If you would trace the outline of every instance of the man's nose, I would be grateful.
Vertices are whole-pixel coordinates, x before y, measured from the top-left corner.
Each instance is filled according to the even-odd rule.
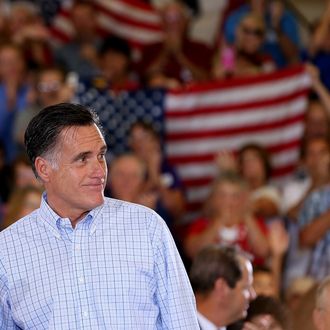
[[[249,300],[251,301],[255,299],[257,295],[255,289],[251,286],[250,290],[249,291]]]
[[[106,172],[106,165],[104,160],[102,160],[96,159],[92,164],[92,171],[93,175],[100,177],[104,177]]]

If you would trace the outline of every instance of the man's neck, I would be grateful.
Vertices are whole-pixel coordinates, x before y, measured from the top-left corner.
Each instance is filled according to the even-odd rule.
[[[219,313],[219,305],[215,302],[210,299],[204,298],[200,298],[196,296],[197,309],[200,314],[201,314],[215,325],[218,327],[225,327],[226,325],[225,317],[224,317],[223,313]]]

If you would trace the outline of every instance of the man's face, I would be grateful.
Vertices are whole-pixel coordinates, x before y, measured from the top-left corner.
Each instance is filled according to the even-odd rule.
[[[318,179],[323,178],[327,179],[329,171],[330,165],[330,153],[328,144],[326,140],[322,138],[318,139],[314,138],[316,139],[311,140],[307,146],[306,150],[306,154],[305,161],[309,172],[313,179]]]
[[[48,161],[46,163],[47,174],[44,183],[47,192],[48,202],[53,209],[62,217],[68,217],[72,220],[81,218],[88,211],[100,205],[104,202],[104,189],[107,173],[107,168],[105,159],[106,145],[103,136],[95,124],[88,126],[77,126],[71,127],[62,131],[58,145],[55,149],[55,166]]]
[[[252,266],[250,261],[240,256],[240,262],[242,270],[242,278],[237,282],[235,287],[231,291],[229,295],[228,300],[230,302],[231,308],[230,319],[230,323],[245,318],[247,315],[247,311],[249,304],[251,300],[255,299],[256,295],[252,285],[253,283],[253,277]]]

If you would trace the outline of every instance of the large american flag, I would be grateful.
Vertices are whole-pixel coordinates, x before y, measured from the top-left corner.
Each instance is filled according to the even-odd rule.
[[[185,185],[191,213],[199,209],[209,191],[209,184],[216,174],[214,162],[215,155],[222,150],[230,150],[236,152],[242,145],[252,142],[260,143],[271,153],[274,170],[274,178],[283,178],[291,173],[297,164],[299,157],[299,147],[304,128],[304,116],[307,104],[307,95],[310,84],[309,77],[302,67],[290,69],[246,79],[234,79],[226,81],[212,82],[179,90],[141,90],[121,93],[115,96],[107,90],[100,90],[92,85],[80,84],[77,101],[94,108],[99,114],[107,135],[107,142],[111,151],[118,153],[127,150],[127,133],[131,124],[138,119],[153,122],[160,133],[164,133],[165,141],[165,151],[169,160],[176,168]]]

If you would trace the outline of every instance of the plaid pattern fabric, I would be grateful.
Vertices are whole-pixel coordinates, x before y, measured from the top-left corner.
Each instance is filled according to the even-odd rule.
[[[107,198],[103,205],[93,210],[73,229],[69,220],[60,218],[48,205],[43,197],[40,208],[0,233],[0,329],[126,329],[198,329],[194,298],[188,278],[169,232],[163,220],[154,212],[145,207]]]
[[[301,210],[299,218],[299,227],[302,228],[309,224],[317,218],[326,212],[330,210],[330,185],[325,187],[310,194],[310,195],[306,200]],[[311,252],[311,259],[307,270],[307,274],[318,280],[320,280],[330,274],[330,230],[324,236],[314,247]]]

